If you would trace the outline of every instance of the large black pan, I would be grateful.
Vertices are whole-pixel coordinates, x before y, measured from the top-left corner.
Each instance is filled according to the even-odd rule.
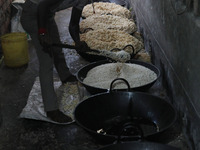
[[[130,140],[141,139],[151,139],[152,136],[155,140],[155,136],[159,135],[173,125],[176,119],[176,112],[172,105],[165,100],[155,96],[141,92],[119,91],[113,91],[111,88],[110,92],[100,93],[92,96],[79,103],[75,109],[74,114],[75,120],[79,125],[97,138],[103,142],[110,143],[116,141],[120,134],[120,139]]]
[[[110,59],[111,61],[111,58],[107,58],[106,56],[99,55],[97,54],[101,51],[93,49],[89,49],[87,52],[85,51],[86,52],[77,51],[80,56],[86,60],[90,62],[94,62],[104,60],[106,60]],[[75,45],[71,45],[64,43],[66,44],[60,43],[53,43],[51,46],[59,47],[64,48],[74,49],[78,50],[78,47],[74,46]],[[123,49],[115,48],[109,51],[117,51],[124,50],[129,47],[131,47],[133,51],[130,55],[131,57],[131,59],[135,57],[134,56],[138,53],[139,53],[140,50],[136,52],[134,51],[134,47],[131,45],[126,45]],[[94,52],[94,54],[92,54],[86,53],[89,52]]]
[[[89,54],[84,52],[78,52],[79,55],[86,60],[90,62],[94,62],[98,61],[112,59],[110,58],[106,58],[108,57],[93,54]],[[121,49],[117,48],[115,48],[109,51],[117,51],[124,50],[129,47],[132,48],[132,52],[133,51],[130,55],[131,59],[134,58],[134,57],[140,50],[136,52],[135,51],[133,46],[131,45],[126,45],[125,47]]]
[[[99,93],[106,92],[109,90],[107,89],[99,88],[88,85],[82,82],[86,78],[88,71],[95,67],[96,67],[103,64],[111,63],[113,63],[108,60],[101,60],[103,61],[99,61],[91,63],[81,68],[77,73],[77,78],[80,83],[82,83],[82,84],[87,90],[88,92],[89,90],[90,94],[95,94]],[[157,74],[157,78],[151,82],[141,86],[137,87],[131,88],[131,91],[143,91],[141,92],[145,91],[151,87],[156,81],[160,76],[160,72],[158,68],[155,66],[151,64],[145,62],[134,60],[133,59],[126,63],[131,63],[140,65],[145,67],[153,71]],[[119,89],[122,91],[126,91],[128,89]]]
[[[129,142],[125,143],[121,143],[108,145],[102,148],[98,149],[99,150],[180,150],[180,148],[176,148],[171,146],[157,143],[149,142]]]

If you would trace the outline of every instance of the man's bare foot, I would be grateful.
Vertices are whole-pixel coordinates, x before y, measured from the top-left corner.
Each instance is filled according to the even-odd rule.
[[[52,111],[48,111],[47,113],[47,117],[48,117],[52,120],[59,123],[67,123],[72,121],[71,117],[68,116],[64,114],[59,110],[54,110]]]

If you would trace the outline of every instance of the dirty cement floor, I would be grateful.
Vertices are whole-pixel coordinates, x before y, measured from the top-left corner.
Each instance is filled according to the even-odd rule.
[[[30,92],[34,83],[35,79],[38,75],[38,62],[33,45],[29,40],[29,48],[30,60],[28,65],[18,68],[9,68],[2,64],[1,63],[0,70],[0,102],[1,106],[0,111],[1,118],[0,135],[0,150],[63,150],[95,150],[105,145],[98,142],[91,136],[75,123],[68,125],[56,125],[51,123],[40,121],[25,119],[20,119],[19,115],[25,106]],[[68,25],[70,17],[71,9],[66,9],[68,10],[61,11],[56,14],[56,19],[60,31],[61,41],[71,43],[72,41],[69,35],[68,30]],[[171,138],[171,145],[179,147],[186,150],[187,148],[185,141],[182,135],[178,129],[175,125],[171,131],[166,134],[163,138],[167,136]],[[170,142],[168,141],[164,140],[160,142],[166,144]],[[56,77],[56,71],[55,74]]]

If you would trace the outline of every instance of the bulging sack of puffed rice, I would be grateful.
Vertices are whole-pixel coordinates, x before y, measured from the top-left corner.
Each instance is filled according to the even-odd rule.
[[[100,15],[104,14],[108,14],[112,15],[119,16],[130,19],[131,18],[131,14],[130,10],[129,10],[126,8],[120,5],[114,3],[102,2],[94,2],[93,5],[94,3],[95,14],[100,14]],[[93,8],[92,4],[89,4],[87,5],[83,8],[82,17],[86,18],[94,14],[93,9]]]
[[[135,25],[134,21],[129,20],[129,19],[118,16],[108,15],[99,15],[95,14],[95,15],[90,16],[80,22],[80,31],[83,32],[87,31],[87,29],[91,29],[95,30],[100,29],[113,29],[122,31],[126,32],[130,34],[134,33],[137,29],[136,24]]]
[[[143,43],[133,36],[125,32],[117,30],[101,29],[97,29],[99,30],[91,30],[83,34],[80,34],[80,37],[81,41],[85,41],[91,49],[104,50],[111,50],[115,48],[122,49],[127,52],[131,54],[133,53],[133,51],[132,47],[128,47],[124,49],[127,45],[132,45],[134,49],[135,52],[143,48],[144,47]]]

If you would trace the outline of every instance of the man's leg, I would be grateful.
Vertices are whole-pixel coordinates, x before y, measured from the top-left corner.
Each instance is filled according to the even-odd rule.
[[[40,44],[39,39],[38,41],[37,14],[37,5],[34,4],[28,0],[24,3],[22,15],[21,17],[21,21],[22,25],[26,32],[30,34],[33,43],[35,47],[39,62],[39,73],[41,88],[42,95],[44,106],[44,108],[48,116],[53,119],[52,120],[60,122],[66,122],[71,121],[71,118],[70,118],[59,111],[58,112],[58,108],[57,97],[54,89],[53,80],[53,60],[48,53],[46,53],[41,49],[43,48]],[[50,112],[50,114],[48,115],[48,112]]]
[[[64,82],[68,80],[66,79],[69,79],[72,75],[69,70],[68,66],[67,66],[64,54],[62,51],[62,48],[56,47],[51,47],[53,54],[53,58],[55,67],[57,71],[61,81]],[[53,42],[57,43],[61,43],[60,38],[58,30],[57,25],[54,19],[51,19],[50,24],[49,22],[50,26],[51,27],[49,27],[51,32],[49,33],[51,38]]]

